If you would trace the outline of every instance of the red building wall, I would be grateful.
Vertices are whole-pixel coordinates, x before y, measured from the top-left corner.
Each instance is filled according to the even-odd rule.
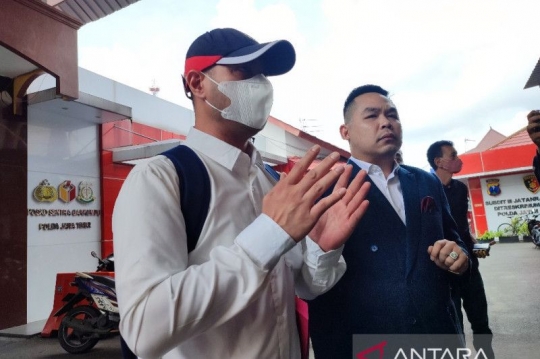
[[[531,167],[532,160],[536,152],[536,146],[532,143],[524,145],[509,147],[494,148],[483,152],[479,152],[459,155],[463,162],[463,166],[462,170],[459,174],[460,177],[470,175],[481,174],[487,172],[507,172],[517,168]]]
[[[519,169],[529,168],[532,164],[532,160],[536,152],[536,147],[528,138],[525,131],[521,131],[511,136],[492,148],[482,152],[468,153],[459,155],[463,162],[463,166],[462,171],[458,174],[460,178],[467,178],[469,189],[471,204],[474,217],[473,224],[477,234],[481,235],[488,229],[487,225],[486,212],[484,206],[484,198],[481,186],[481,180],[486,178],[500,175],[520,172]]]
[[[471,226],[472,233],[476,232],[480,234],[484,233],[487,229],[487,222],[483,199],[481,184],[479,176],[476,178],[471,178],[468,180],[470,199],[474,216],[472,225]]]
[[[132,165],[114,163],[112,149],[120,147],[150,143],[163,140],[172,139],[183,139],[186,137],[167,131],[161,130],[148,126],[136,123],[129,120],[124,120],[115,122],[103,124],[101,129],[102,137],[101,169],[102,175],[101,191],[102,195],[102,256],[105,257],[113,252],[112,216],[115,202],[121,187],[125,179],[133,167]]]

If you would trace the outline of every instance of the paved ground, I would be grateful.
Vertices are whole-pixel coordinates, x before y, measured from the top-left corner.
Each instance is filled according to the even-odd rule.
[[[491,328],[494,333],[494,349],[498,358],[503,359],[521,358],[526,359],[536,359],[540,357],[540,249],[536,249],[531,242],[524,243],[511,243],[497,244],[491,249],[492,255],[486,259],[480,260],[480,270],[484,280],[488,302]]]
[[[70,354],[64,351],[60,345],[57,338],[42,338],[38,336],[27,339],[17,338],[0,337],[0,358],[5,359],[32,359],[36,358],[43,359],[89,359],[122,358],[121,354],[119,337],[115,337],[100,341],[92,350],[85,354],[75,355]]]
[[[484,280],[488,298],[491,326],[494,333],[494,348],[498,359],[536,359],[540,357],[540,249],[535,249],[531,243],[504,243],[493,246],[491,256],[481,261],[481,270]],[[0,337],[0,359],[30,358],[53,359],[78,358],[76,359],[121,358],[119,343],[117,337],[101,341],[87,354],[73,356],[65,352],[60,346],[56,338],[45,338],[35,337],[28,339],[21,339]],[[466,325],[466,331],[470,340],[470,328]]]

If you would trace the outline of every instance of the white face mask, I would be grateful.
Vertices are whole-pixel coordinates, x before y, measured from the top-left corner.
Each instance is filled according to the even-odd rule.
[[[273,88],[269,80],[264,76],[260,74],[248,79],[236,81],[223,81],[219,83],[214,80],[206,74],[203,74],[218,86],[218,90],[230,99],[230,105],[222,110],[217,108],[206,100],[205,101],[209,106],[220,112],[223,118],[241,123],[249,127],[259,130],[265,126],[273,103]]]

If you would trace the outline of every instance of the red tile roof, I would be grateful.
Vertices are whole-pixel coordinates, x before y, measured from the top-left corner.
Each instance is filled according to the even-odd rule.
[[[515,171],[529,170],[531,168],[532,160],[536,151],[536,147],[530,139],[525,127],[495,144],[490,147],[479,151],[475,149],[461,155],[460,156],[463,162],[463,169],[456,178],[461,178],[476,177],[491,173],[503,172],[508,173]],[[488,135],[492,136],[492,140],[501,134],[491,129],[477,147],[477,149]]]
[[[491,148],[505,139],[507,137],[491,128],[490,129],[478,144],[476,147],[464,153],[472,153],[481,152],[487,150]]]
[[[510,147],[521,146],[527,145],[531,144],[531,140],[526,130],[526,126],[508,137],[494,146],[489,149],[498,149]]]

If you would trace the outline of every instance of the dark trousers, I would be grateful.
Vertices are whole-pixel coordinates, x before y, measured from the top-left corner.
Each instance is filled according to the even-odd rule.
[[[122,354],[122,358],[125,359],[137,359],[137,357],[130,349],[127,345],[122,337],[123,336],[120,336],[121,348]]]
[[[477,266],[471,268],[470,276],[465,275],[457,280],[454,284],[452,290],[452,297],[458,314],[458,318],[463,330],[463,314],[461,308],[465,310],[468,319],[471,324],[471,328],[473,332],[473,346],[478,351],[482,348],[487,357],[491,359],[495,357],[492,347],[492,342],[493,334],[489,326],[487,302],[483,281]]]

